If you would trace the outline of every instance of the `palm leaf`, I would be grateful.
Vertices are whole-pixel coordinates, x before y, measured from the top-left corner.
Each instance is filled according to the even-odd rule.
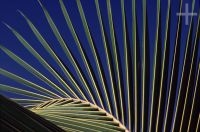
[[[67,99],[60,99],[47,101],[36,106],[31,109],[32,111],[53,122],[59,126],[64,129],[67,128],[73,129],[81,131],[125,131],[126,129],[121,123],[108,113],[102,109],[88,102],[77,99],[69,98],[65,98]]]
[[[108,21],[102,16],[104,15],[98,0],[94,0],[97,18],[98,20],[96,24],[100,29],[100,36],[102,40],[103,53],[100,53],[98,46],[102,43],[97,43],[94,38],[89,22],[84,11],[83,1],[76,0],[77,7],[84,33],[82,37],[77,31],[63,0],[59,0],[59,5],[67,26],[73,38],[81,60],[83,63],[79,62],[69,44],[64,38],[51,15],[40,0],[38,0],[48,24],[60,46],[64,56],[59,57],[52,45],[42,34],[34,23],[21,11],[17,10],[23,17],[36,38],[53,61],[60,68],[60,72],[52,65],[34,48],[32,43],[25,39],[22,34],[12,27],[5,23],[4,24],[14,35],[25,48],[57,82],[45,75],[38,69],[32,66],[21,57],[12,51],[3,46],[0,46],[1,50],[14,61],[32,75],[37,78],[48,87],[42,86],[23,77],[0,67],[0,73],[4,78],[8,78],[27,87],[12,86],[0,81],[0,90],[2,94],[9,93],[22,96],[11,97],[7,96],[14,101],[58,126],[67,131],[154,131],[198,131],[200,119],[198,105],[200,85],[199,81],[200,63],[199,51],[200,35],[200,12],[198,8],[198,18],[191,17],[186,37],[186,43],[182,45],[182,39],[184,40],[183,30],[184,26],[182,17],[178,16],[175,40],[171,37],[173,13],[172,10],[172,1],[168,0],[165,21],[162,18],[162,1],[157,0],[156,5],[156,24],[154,36],[150,30],[150,17],[148,11],[148,1],[142,0],[142,15],[138,13],[138,9],[139,2],[134,0],[132,2],[131,16],[129,18],[127,5],[124,0],[120,0],[120,16],[122,33],[118,33],[117,26],[115,22],[112,5],[112,1],[106,0],[106,10]],[[85,48],[86,44],[82,44],[84,35],[85,36],[89,47],[87,51]],[[65,63],[64,59],[68,59],[75,73]],[[192,0],[192,12],[196,11],[195,8],[196,0]],[[179,12],[182,12],[183,1],[181,0],[179,4]],[[131,17],[131,31],[129,33],[129,21]],[[118,38],[118,34],[122,35],[122,41]],[[140,16],[143,23],[139,24]],[[87,52],[92,52],[89,58]],[[149,47],[153,45],[153,52]],[[105,59],[106,64],[101,60]]]

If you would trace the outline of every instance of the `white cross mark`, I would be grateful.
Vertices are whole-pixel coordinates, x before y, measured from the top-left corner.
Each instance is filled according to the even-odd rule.
[[[185,12],[177,13],[177,16],[185,16],[185,25],[188,25],[189,23],[189,16],[197,16],[197,13],[190,13],[189,10],[188,4],[185,4]]]

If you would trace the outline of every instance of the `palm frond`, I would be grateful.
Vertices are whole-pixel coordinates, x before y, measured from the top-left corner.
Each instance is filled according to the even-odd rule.
[[[184,26],[182,16],[178,16],[176,28],[172,30],[173,9],[171,0],[167,0],[167,5],[165,19],[163,19],[162,7],[163,1],[159,0],[156,1],[155,33],[150,30],[150,22],[152,19],[148,12],[148,1],[144,0],[141,1],[141,9],[142,13],[138,11],[139,2],[135,0],[131,1],[131,16],[128,16],[128,7],[126,1],[120,0],[120,15],[121,26],[116,24],[111,0],[105,0],[106,10],[102,11],[100,4],[98,0],[94,0],[95,11],[97,18],[96,28],[99,28],[99,35],[102,42],[97,42],[93,33],[85,11],[83,1],[76,0],[77,9],[84,34],[80,36],[72,21],[68,9],[63,0],[59,0],[60,10],[71,35],[78,52],[74,52],[70,47],[69,41],[65,41],[64,36],[59,29],[50,13],[40,0],[38,1],[50,28],[57,41],[64,56],[60,57],[49,40],[45,38],[34,23],[21,11],[17,10],[22,16],[36,38],[43,48],[44,54],[48,54],[55,64],[61,70],[58,70],[34,48],[33,43],[27,39],[18,31],[9,25],[5,23],[4,24],[14,35],[23,46],[53,78],[50,78],[23,58],[4,46],[0,46],[0,50],[24,69],[24,72],[28,72],[47,85],[43,86],[38,82],[34,82],[22,76],[0,67],[0,75],[6,78],[25,86],[27,88],[5,84],[0,81],[0,90],[1,94],[10,93],[22,96],[8,97],[25,108],[28,109],[67,131],[142,131],[173,131],[199,131],[200,114],[198,105],[200,85],[200,58],[199,54],[200,50],[200,11],[195,9],[196,0],[192,0],[192,12],[196,11],[198,15],[196,20],[192,15],[187,31],[183,30]],[[178,9],[180,13],[183,11],[183,0],[180,0]],[[65,58],[70,63],[71,69],[65,63]],[[176,31],[174,39],[171,35],[171,31]],[[99,49],[100,45],[103,49],[103,54]],[[129,22],[131,18],[131,33]],[[86,42],[81,39],[86,36]],[[118,33],[118,26],[122,32]],[[104,19],[105,12],[108,18]],[[80,55],[79,59],[74,53]],[[183,31],[187,33],[184,37]],[[181,41],[186,40],[185,44]],[[122,37],[117,38],[120,34]],[[88,45],[88,49],[84,48]],[[80,59],[83,63],[79,62]]]
[[[40,104],[35,107],[34,106],[31,110],[36,113],[40,115],[50,121],[54,122],[63,129],[68,128],[81,131],[125,131],[126,129],[122,124],[111,115],[102,109],[92,104],[82,100],[70,98],[65,98],[67,99],[60,99],[50,100]]]

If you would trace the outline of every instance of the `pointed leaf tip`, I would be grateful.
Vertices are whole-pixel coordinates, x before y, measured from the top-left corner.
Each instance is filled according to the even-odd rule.
[[[43,6],[40,0],[37,0],[41,7],[43,8]]]
[[[26,18],[25,14],[21,11],[19,10],[16,11],[22,16]]]
[[[13,30],[13,28],[6,23],[4,22],[2,22],[5,26],[11,30]]]

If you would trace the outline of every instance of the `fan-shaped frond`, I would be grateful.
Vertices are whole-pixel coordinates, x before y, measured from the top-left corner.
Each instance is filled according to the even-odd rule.
[[[131,17],[128,9],[129,5],[123,0],[119,0],[120,14],[116,14],[113,10],[114,4],[109,0],[105,0],[106,10],[101,9],[101,3],[97,0],[93,0],[96,18],[96,26],[100,40],[96,39],[92,27],[87,19],[87,15],[82,4],[87,1],[76,0],[77,12],[80,18],[80,23],[83,28],[83,32],[80,36],[79,30],[73,22],[64,0],[60,0],[56,3],[60,6],[60,12],[63,16],[65,25],[71,35],[73,42],[67,40],[62,33],[52,15],[42,3],[38,0],[50,29],[57,43],[53,45],[45,36],[28,16],[25,15],[22,11],[18,10],[32,32],[32,34],[40,45],[44,53],[38,52],[33,43],[13,27],[6,23],[3,23],[14,35],[31,57],[33,57],[42,68],[31,65],[31,60],[27,60],[5,46],[1,45],[0,50],[17,64],[23,68],[24,72],[32,76],[40,82],[35,82],[6,68],[0,67],[0,74],[5,79],[10,79],[20,85],[13,86],[0,81],[0,89],[1,93],[21,105],[67,131],[142,131],[164,131],[198,131],[200,119],[198,103],[199,99],[200,77],[200,12],[197,0],[192,0],[192,13],[196,12],[197,16],[192,15],[188,26],[184,25],[182,16],[176,16],[178,21],[171,21],[176,18],[173,15],[173,1],[169,0],[165,1],[157,0],[155,4],[156,12],[154,17],[150,15],[149,10],[148,1],[144,0],[141,1],[131,0]],[[178,11],[183,13],[184,0],[178,2]],[[167,3],[167,7],[165,13],[162,12],[163,3]],[[62,57],[55,48],[59,48],[59,52],[63,52]],[[14,94],[14,97],[9,96],[10,93]],[[77,49],[72,50],[71,45]],[[48,59],[43,56],[47,54]],[[151,25],[154,18],[154,25]],[[114,15],[118,15],[117,20]],[[116,21],[120,19],[120,24]],[[43,70],[49,74],[44,74]],[[154,28],[155,31],[150,31]]]

